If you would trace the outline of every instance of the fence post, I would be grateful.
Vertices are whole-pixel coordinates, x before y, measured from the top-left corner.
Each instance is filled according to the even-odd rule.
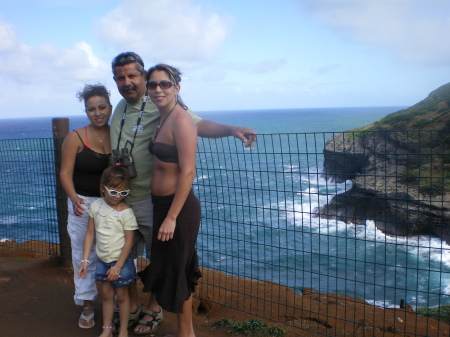
[[[67,266],[71,266],[71,245],[67,230],[67,219],[68,215],[67,204],[67,196],[62,187],[59,176],[61,165],[61,150],[63,141],[69,132],[69,118],[52,118],[53,141],[54,145],[55,170],[56,174],[56,200],[57,210],[58,226],[60,246],[60,257],[62,257],[63,265]]]

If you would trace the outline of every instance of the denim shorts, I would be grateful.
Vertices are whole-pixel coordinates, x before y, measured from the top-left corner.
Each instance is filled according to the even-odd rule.
[[[112,286],[116,288],[129,286],[130,284],[134,283],[136,279],[135,275],[135,271],[134,258],[133,254],[130,255],[125,262],[120,272],[120,278],[116,281],[111,282]],[[96,267],[95,280],[98,282],[108,282],[106,272],[112,267],[114,267],[117,261],[109,263],[105,263],[99,259],[96,263]]]

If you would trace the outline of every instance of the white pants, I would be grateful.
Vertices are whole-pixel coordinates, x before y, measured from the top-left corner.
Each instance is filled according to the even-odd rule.
[[[68,232],[71,242],[72,256],[72,260],[74,271],[74,277],[75,291],[74,300],[76,305],[83,306],[85,300],[93,301],[97,296],[97,289],[95,281],[95,276],[97,256],[95,250],[95,241],[92,247],[88,258],[89,262],[86,272],[87,278],[83,279],[78,277],[78,273],[83,257],[84,239],[86,234],[89,217],[87,210],[90,204],[99,197],[86,197],[79,195],[84,201],[83,207],[86,209],[83,216],[76,216],[73,212],[73,208],[71,200],[68,197]]]

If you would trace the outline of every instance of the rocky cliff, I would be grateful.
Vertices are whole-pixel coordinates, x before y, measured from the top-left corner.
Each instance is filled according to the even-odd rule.
[[[388,235],[407,236],[422,234],[429,234],[440,238],[450,243],[450,82],[430,93],[427,98],[411,107],[389,115],[379,121],[367,126],[335,135],[326,141],[324,152],[324,176],[331,181],[341,182],[352,180],[351,188],[345,192],[334,197],[330,203],[318,210],[318,215],[322,218],[334,218],[348,223],[365,224],[365,220],[373,220],[378,228]]]

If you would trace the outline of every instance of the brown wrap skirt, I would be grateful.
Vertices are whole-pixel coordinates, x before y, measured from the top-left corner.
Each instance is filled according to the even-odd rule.
[[[183,304],[191,295],[194,292],[201,274],[199,267],[198,256],[195,247],[199,229],[201,215],[200,204],[197,198],[191,190],[176,220],[176,226],[173,239],[165,242],[157,240],[158,232],[161,225],[166,217],[172,203],[174,196],[152,196],[154,208],[153,219],[153,236],[151,258],[151,262],[145,269],[138,273],[144,285],[144,291],[154,293],[159,304],[163,309],[175,313],[181,313]]]

